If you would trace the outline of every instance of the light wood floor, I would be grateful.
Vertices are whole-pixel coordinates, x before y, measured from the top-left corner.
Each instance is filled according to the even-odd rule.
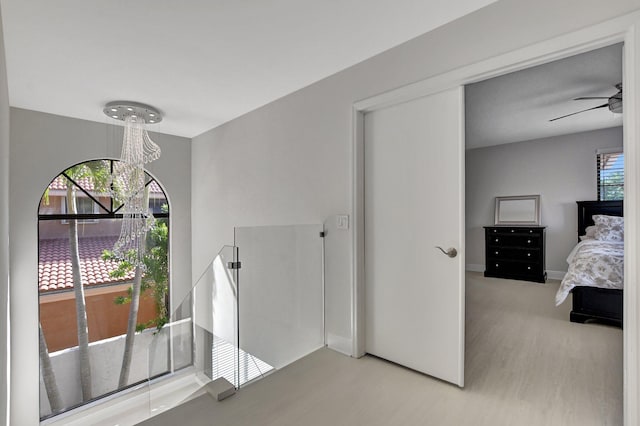
[[[466,388],[462,389],[371,356],[353,359],[326,349],[322,349],[243,389],[228,400],[217,402],[207,395],[194,400],[143,423],[150,426],[179,425],[271,425],[275,426],[326,425],[546,425],[622,425],[622,333],[620,329],[594,324],[575,324],[568,321],[570,300],[557,309],[553,303],[558,281],[550,281],[545,285],[516,281],[484,278],[480,273],[467,273],[466,349]]]

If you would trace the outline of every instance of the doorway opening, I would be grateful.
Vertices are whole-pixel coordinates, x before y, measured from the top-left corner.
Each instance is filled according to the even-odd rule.
[[[624,163],[621,95],[623,44],[619,43],[465,86],[466,156],[467,381],[471,386],[484,380],[503,391],[531,400],[544,400],[551,382],[567,411],[578,412],[587,419],[600,419],[602,423],[621,424],[623,417],[623,374],[622,293],[624,245],[622,231],[614,236],[606,232],[604,222],[613,223],[622,230]],[[516,220],[507,224],[496,224],[496,197],[539,195],[541,219],[537,224]],[[593,394],[602,395],[597,404],[590,401]],[[575,401],[576,406],[571,408],[568,400]]]

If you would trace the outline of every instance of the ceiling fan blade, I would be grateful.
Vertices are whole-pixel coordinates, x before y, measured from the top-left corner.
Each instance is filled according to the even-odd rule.
[[[601,108],[608,107],[608,105],[610,104],[606,103],[605,104],[591,108],[580,111],[562,116],[554,118],[549,120],[550,122],[578,114],[584,112]]]
[[[609,97],[579,97],[577,98],[572,99],[575,100],[585,100],[602,99],[609,99]]]

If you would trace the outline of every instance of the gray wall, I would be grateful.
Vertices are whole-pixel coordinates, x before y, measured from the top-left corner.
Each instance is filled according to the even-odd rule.
[[[10,196],[11,348],[11,425],[29,425],[39,423],[34,397],[39,393],[37,261],[38,262],[37,210],[40,199],[49,182],[64,169],[79,162],[99,158],[117,158],[120,154],[123,127],[109,125],[19,109],[11,109]],[[171,272],[172,300],[180,301],[191,286],[191,202],[190,191],[191,181],[190,166],[191,156],[189,139],[160,134],[151,134],[162,150],[162,157],[147,168],[165,189],[170,203]]]
[[[576,201],[597,199],[596,176],[596,148],[622,147],[623,140],[622,127],[600,130],[470,150],[466,151],[466,261],[471,269],[476,269],[478,264],[484,266],[484,226],[494,224],[495,196],[540,194],[541,198],[541,211],[542,225],[547,227],[546,252],[546,266],[548,271],[567,271],[566,257],[577,242],[577,210]]]
[[[9,104],[2,24],[1,12],[0,14],[0,342],[6,342],[8,337],[8,324],[9,260],[9,156]],[[1,344],[0,351],[0,424],[7,424],[8,420],[7,415],[8,401],[5,395],[9,395],[8,390],[8,345]]]
[[[380,93],[590,25],[638,8],[637,0],[610,2],[574,0],[556,1],[503,0],[363,62],[194,138],[192,149],[192,167],[193,225],[194,233],[192,245],[194,274],[198,274],[222,245],[233,243],[233,226],[315,223],[333,220],[333,215],[342,213],[351,214],[351,170],[352,106],[354,102]],[[343,255],[327,257],[326,273],[327,335],[340,344],[337,349],[350,352],[351,326],[351,232],[337,230],[328,234],[327,244]]]

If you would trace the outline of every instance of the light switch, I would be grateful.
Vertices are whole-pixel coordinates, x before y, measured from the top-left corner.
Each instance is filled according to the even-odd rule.
[[[336,218],[336,223],[337,229],[342,229],[346,230],[349,229],[349,216],[347,215],[337,215]]]

